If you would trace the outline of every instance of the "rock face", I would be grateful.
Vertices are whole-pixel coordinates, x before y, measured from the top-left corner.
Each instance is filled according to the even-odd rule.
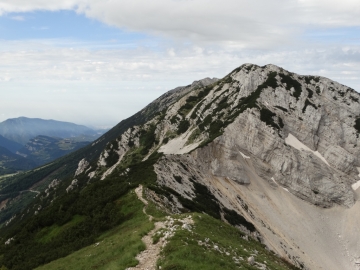
[[[256,173],[269,181],[273,179],[298,197],[321,207],[330,207],[336,204],[351,207],[355,202],[355,193],[350,186],[359,180],[357,167],[360,167],[358,130],[354,127],[360,111],[359,94],[353,90],[325,78],[315,77],[305,77],[290,73],[278,67],[271,65],[262,68],[250,65],[246,65],[229,75],[231,82],[213,90],[199,109],[204,108],[195,121],[190,119],[195,124],[211,115],[212,120],[205,132],[211,129],[211,125],[217,121],[225,120],[242,101],[248,99],[244,110],[222,131],[222,135],[214,141],[214,145],[207,150],[197,150],[199,157],[197,161],[206,161],[206,171],[211,171],[212,176],[225,177],[241,184],[249,184],[249,178],[239,161],[248,156],[256,160]],[[221,97],[226,100],[228,106],[218,112]],[[178,154],[176,147],[171,151],[163,152]],[[247,105],[253,101],[252,107]]]
[[[311,269],[357,269],[354,262],[360,249],[351,235],[358,233],[356,227],[344,229],[344,222],[337,219],[345,218],[350,224],[360,220],[356,210],[359,206],[357,192],[352,187],[359,179],[357,167],[360,167],[359,154],[359,140],[356,125],[360,110],[359,94],[345,86],[321,77],[305,77],[290,73],[272,65],[263,68],[245,65],[240,70],[230,74],[231,82],[209,94],[206,101],[200,106],[198,117],[204,121],[209,114],[213,120],[225,118],[241,101],[252,95],[267,80],[269,75],[275,73],[276,87],[264,87],[257,97],[257,105],[247,108],[223,129],[223,134],[204,147],[196,149],[189,154],[175,155],[168,154],[179,154],[179,149],[173,148],[155,166],[159,184],[169,187],[185,198],[194,198],[193,179],[207,187],[223,207],[235,210],[254,224],[268,246],[300,267]],[[229,107],[216,112],[220,102],[216,104],[216,91],[222,96],[227,97]],[[339,246],[339,234],[342,238],[343,247]],[[173,176],[175,175],[183,180],[180,184]]]
[[[79,162],[78,167],[75,173],[75,177],[80,174],[84,172],[85,170],[89,165],[89,163],[85,160],[87,159],[83,159]]]
[[[229,222],[263,241],[271,249],[303,269],[357,269],[357,262],[360,255],[360,234],[357,224],[360,220],[358,196],[360,161],[360,95],[354,90],[323,77],[297,75],[274,65],[260,66],[244,64],[219,81],[207,79],[189,86],[176,89],[164,95],[145,108],[143,113],[156,110],[157,114],[143,125],[130,128],[104,150],[91,175],[95,178],[103,179],[109,175],[123,175],[129,171],[128,164],[135,160],[146,160],[157,151],[164,154],[154,165],[158,186],[168,195],[163,198],[162,205],[170,206],[170,212],[178,213],[192,206],[199,211],[206,211]],[[161,195],[151,194],[154,201],[161,202]]]

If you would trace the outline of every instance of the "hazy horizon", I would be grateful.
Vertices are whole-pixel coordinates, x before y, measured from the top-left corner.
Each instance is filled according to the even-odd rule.
[[[98,127],[111,127],[140,110],[163,93],[176,87],[190,84],[194,81],[207,77],[221,78],[243,63],[251,63],[261,65],[274,64],[299,74],[324,76],[360,91],[360,4],[355,0],[333,1],[318,0],[270,1],[261,0],[254,3],[244,0],[206,1],[202,0],[184,1],[173,1],[157,0],[149,2],[135,1],[113,1],[77,0],[58,1],[50,0],[0,0],[0,86],[2,90],[0,121],[21,116],[71,122],[82,125]]]

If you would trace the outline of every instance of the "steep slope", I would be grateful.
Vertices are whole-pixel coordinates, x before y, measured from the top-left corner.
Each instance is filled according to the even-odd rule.
[[[46,175],[51,183],[44,181],[45,190],[26,208],[18,213],[0,232],[9,244],[1,246],[1,263],[16,269],[29,268],[55,259],[94,242],[105,231],[132,217],[119,215],[122,211],[121,198],[140,184],[146,187],[147,198],[168,213],[201,212],[231,224],[252,238],[261,242],[281,257],[304,269],[358,269],[360,235],[355,224],[359,222],[358,200],[359,172],[360,95],[352,89],[322,77],[300,76],[273,65],[261,67],[246,63],[222,79],[207,84],[201,83],[179,88],[161,97],[132,117],[125,120],[89,146],[23,178],[28,184],[41,182],[40,175]],[[39,236],[55,228],[58,233],[47,243],[39,242]],[[20,177],[4,187],[2,191],[19,191]],[[169,250],[168,256],[174,255],[174,248]],[[178,262],[172,262],[174,267],[180,267]],[[16,254],[22,254],[21,260]],[[64,170],[58,174],[53,172]]]
[[[267,245],[299,266],[314,269],[356,269],[359,250],[356,226],[350,229],[349,225],[359,220],[356,210],[358,206],[357,199],[359,156],[359,94],[352,89],[322,77],[296,75],[273,65],[263,67],[244,65],[210,87],[194,90],[180,99],[159,116],[143,126],[130,129],[115,143],[104,151],[98,163],[99,169],[88,176],[102,179],[109,175],[115,175],[128,166],[128,160],[136,159],[137,149],[144,149],[143,142],[144,129],[152,134],[154,143],[144,148],[151,152],[157,150],[166,154],[155,165],[158,185],[165,187],[162,192],[173,198],[173,206],[180,211],[184,208],[201,211],[206,211],[214,216],[223,216],[232,209],[253,224]],[[214,198],[206,201],[201,195],[207,190]],[[248,223],[241,225],[251,231]],[[345,224],[341,217],[347,217]]]
[[[25,208],[33,200],[33,196],[22,191],[32,189],[38,191],[45,191],[54,179],[60,179],[65,183],[72,180],[74,173],[77,169],[79,162],[86,157],[86,164],[96,164],[101,153],[108,143],[114,140],[132,126],[140,125],[153,118],[156,114],[176,101],[180,97],[197,88],[206,86],[211,83],[217,80],[207,78],[202,80],[193,82],[193,84],[183,87],[179,87],[166,93],[151,103],[142,110],[127,119],[122,121],[91,144],[59,159],[50,164],[34,170],[4,179],[0,184],[0,204],[6,202],[0,213],[0,224],[9,220],[18,212]]]
[[[20,144],[24,145],[31,139],[39,135],[43,135],[53,137],[68,138],[72,137],[76,137],[80,135],[90,135],[94,136],[98,133],[96,131],[84,126],[71,123],[52,120],[47,120],[34,118],[18,117],[20,118],[8,119],[0,123],[0,134],[4,137],[8,139],[16,142]],[[94,137],[95,140],[98,137]]]

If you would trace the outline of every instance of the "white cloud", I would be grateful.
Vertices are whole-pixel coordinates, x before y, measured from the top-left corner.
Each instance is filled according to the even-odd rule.
[[[0,48],[0,86],[2,97],[0,104],[0,114],[5,113],[0,120],[23,115],[34,117],[50,118],[92,125],[113,125],[139,110],[166,91],[205,77],[222,77],[240,65],[247,62],[263,65],[272,63],[299,74],[323,75],[360,91],[360,46],[301,48],[290,50],[255,51],[225,46],[213,48],[207,46],[193,45],[182,46],[174,43],[159,48],[155,51],[144,46],[130,49],[98,49],[94,50],[75,47],[66,46],[61,48],[54,46],[51,41],[41,43],[33,41],[25,44],[21,42],[11,42],[6,46],[5,41]],[[6,51],[4,47],[14,48]]]
[[[219,42],[236,42],[236,46],[265,48],[282,44],[288,44],[292,41],[297,42],[299,35],[311,27],[333,27],[360,26],[360,4],[358,0],[297,0],[259,0],[255,1],[241,0],[216,0],[212,1],[204,0],[179,1],[171,0],[156,0],[148,1],[134,0],[130,1],[120,0],[115,1],[109,0],[64,0],[60,1],[50,0],[0,0],[0,14],[12,12],[27,12],[35,10],[72,10],[103,22],[120,28],[150,33],[167,37],[196,41]]]
[[[235,68],[246,62],[262,65],[272,63],[294,72],[304,74],[322,75],[338,81],[360,91],[360,40],[341,40],[327,30],[337,30],[342,27],[360,27],[360,5],[358,1],[344,0],[340,2],[333,0],[221,0],[154,0],[150,1],[98,0],[0,0],[0,15],[38,10],[72,10],[118,28],[142,32],[162,37],[155,48],[147,45],[148,39],[132,46],[88,44],[70,40],[51,40],[1,41],[0,46],[0,87],[2,94],[0,119],[23,115],[63,120],[96,125],[112,125],[140,109],[165,91],[205,77],[222,77]],[[330,36],[332,40],[321,38],[315,39],[320,32]],[[356,38],[356,28],[354,34],[349,36]]]

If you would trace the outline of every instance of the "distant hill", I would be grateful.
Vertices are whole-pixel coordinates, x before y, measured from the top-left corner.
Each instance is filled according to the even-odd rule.
[[[3,147],[9,150],[14,153],[16,153],[16,151],[23,147],[22,145],[14,141],[8,139],[0,135],[0,147]]]
[[[17,154],[27,158],[35,162],[39,166],[52,161],[58,158],[76,150],[85,146],[91,142],[89,141],[78,141],[83,138],[68,139],[58,138],[40,135],[30,140],[27,144],[17,151]]]
[[[31,139],[39,135],[43,135],[51,137],[68,138],[74,137],[78,137],[82,135],[91,136],[95,139],[102,134],[98,135],[98,131],[92,129],[85,126],[72,123],[53,120],[47,120],[36,118],[32,118],[20,117],[18,118],[8,119],[0,123],[0,135],[8,139],[16,142],[20,144],[24,145]]]
[[[19,171],[28,170],[33,168],[37,166],[37,164],[33,161],[29,159],[15,154],[5,148],[0,146],[0,173],[1,175],[13,173]]]

